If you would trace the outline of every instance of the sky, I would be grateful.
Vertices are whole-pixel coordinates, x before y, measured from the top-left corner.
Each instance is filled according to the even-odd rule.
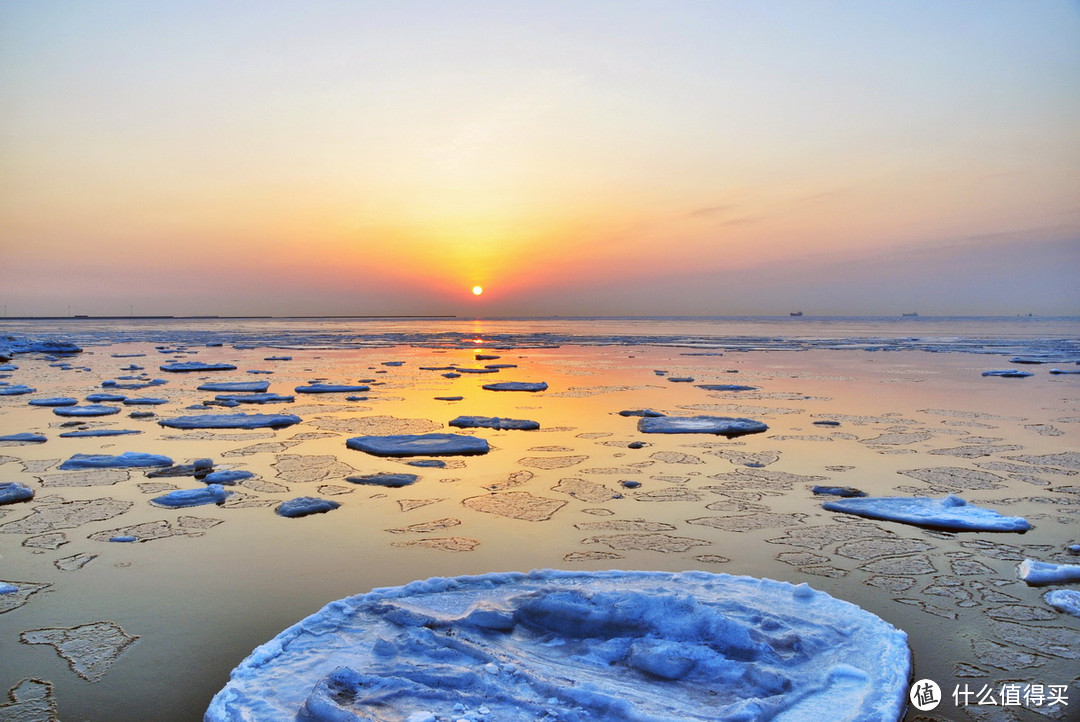
[[[468,1],[7,1],[0,4],[0,300],[4,315],[769,315],[801,310],[808,315],[1062,315],[1080,311],[1080,3],[1052,0],[892,0]]]

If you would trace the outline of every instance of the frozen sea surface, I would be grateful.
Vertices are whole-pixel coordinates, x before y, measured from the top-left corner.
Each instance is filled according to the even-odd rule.
[[[911,660],[905,634],[871,613],[806,586],[725,574],[602,571],[590,572],[543,571],[434,579],[335,601],[260,647],[235,669],[228,684],[212,701],[204,718],[209,722],[243,719],[597,720],[838,719],[880,722],[899,719],[906,705]]]

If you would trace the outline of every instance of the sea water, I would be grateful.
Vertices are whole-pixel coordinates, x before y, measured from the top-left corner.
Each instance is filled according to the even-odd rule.
[[[1080,701],[1076,680],[1079,621],[1050,607],[1016,575],[1022,559],[1075,563],[1065,547],[1078,542],[1080,376],[1048,372],[1080,368],[1080,320],[1073,318],[803,318],[652,319],[137,319],[5,320],[0,336],[75,341],[84,353],[62,359],[18,353],[2,381],[37,388],[33,395],[0,397],[0,433],[41,432],[49,441],[0,447],[0,481],[22,482],[36,491],[34,500],[0,507],[0,580],[34,592],[0,596],[0,690],[31,677],[48,682],[60,720],[198,719],[233,667],[260,643],[336,598],[429,577],[534,569],[712,571],[802,582],[867,609],[909,633],[917,679],[934,678],[944,691],[946,717],[971,718],[950,693],[985,688],[999,703],[1003,684],[1072,685],[1066,716]],[[853,486],[879,496],[954,494],[1033,524],[1025,534],[954,533],[852,517],[823,510],[814,484]],[[75,479],[56,467],[73,455],[130,452],[167,455],[179,465],[208,457],[216,468],[251,471],[224,503],[168,510],[149,502],[171,490],[203,487],[194,477],[148,478],[143,468]],[[470,429],[493,447],[484,456],[443,458],[443,467],[416,467],[345,448],[346,439],[361,435],[444,432],[459,414],[535,420],[539,431]],[[126,375],[168,382],[122,394],[165,398],[159,407],[123,406],[121,413],[74,426],[30,398],[89,395]],[[642,434],[623,411],[646,408],[673,416],[716,415],[760,419],[769,431],[744,437]],[[177,431],[155,423],[177,415],[239,412],[296,414],[303,422],[281,429]],[[296,401],[249,408],[187,409],[217,395],[196,389],[202,382],[262,380]],[[290,520],[273,513],[278,503],[300,496],[326,497],[342,504],[330,513]],[[397,488],[351,484],[345,478],[385,472],[417,473],[418,482]],[[317,382],[371,385],[363,394],[294,395],[296,386]],[[1025,379],[982,377],[982,371],[1014,367],[1012,359],[1037,356],[1053,363],[1024,365],[1035,374]],[[168,374],[162,364],[192,360],[236,365],[237,370]],[[494,381],[546,382],[544,392],[491,392],[481,387]],[[130,436],[59,438],[73,427],[138,430]],[[495,373],[446,377],[446,368],[479,369],[499,364]],[[755,386],[748,391],[707,391],[699,383]],[[100,518],[71,511],[102,500]],[[1043,718],[1013,705],[1020,718]]]

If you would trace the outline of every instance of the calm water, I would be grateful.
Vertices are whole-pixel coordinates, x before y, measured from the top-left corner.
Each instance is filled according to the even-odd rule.
[[[1051,354],[1064,363],[1080,350],[1080,319],[801,318],[732,319],[461,319],[411,320],[289,319],[130,321],[11,321],[0,324],[0,334],[73,340],[87,348],[65,368],[37,354],[19,355],[7,381],[36,387],[31,397],[0,397],[0,435],[33,430],[49,437],[45,444],[0,447],[1,480],[25,482],[38,493],[32,502],[0,508],[0,581],[46,585],[0,614],[0,691],[30,677],[50,681],[61,720],[198,719],[232,667],[275,633],[336,598],[419,578],[534,568],[706,570],[805,582],[872,611],[909,632],[917,677],[932,677],[949,693],[957,684],[1074,683],[1080,622],[1048,609],[1037,590],[1016,580],[1015,563],[1025,557],[1065,561],[1064,545],[1077,542],[1080,376],[1052,376],[1039,364],[1030,379],[985,378],[980,371],[1007,367],[1012,354]],[[169,382],[126,394],[164,398],[157,419],[192,413],[185,408],[215,396],[195,388],[204,381],[266,379],[280,395],[317,378],[340,384],[370,378],[365,400],[297,395],[292,404],[212,411],[297,413],[304,422],[281,430],[177,432],[122,412],[87,425],[139,430],[138,436],[61,439],[63,418],[25,403],[30,398],[101,392],[103,381],[142,374]],[[854,486],[881,495],[954,493],[1034,523],[1027,535],[949,534],[831,514],[809,490],[814,483]],[[55,468],[72,453],[164,453],[180,464],[198,458],[257,474],[223,505],[170,510],[149,503],[166,489],[198,487],[191,477],[148,479],[142,471],[80,479]],[[449,419],[468,414],[534,419],[540,432],[478,431],[494,448],[487,456],[447,459],[446,469],[419,469],[345,449],[344,440],[356,435],[446,430]],[[740,438],[642,435],[621,411],[640,407],[671,413],[749,416],[769,423],[769,432]],[[20,635],[39,640],[43,630],[80,630],[106,649],[85,680],[50,645],[19,643]],[[277,503],[304,494],[337,499],[341,509],[305,519],[283,519],[272,512]],[[421,478],[399,490],[349,484],[346,475],[408,470]],[[157,367],[170,360],[229,361],[236,372],[168,374]],[[137,638],[110,661],[107,645],[85,627],[102,621]],[[549,390],[538,394],[488,392],[480,386],[493,380],[547,381]],[[496,373],[445,378],[437,366],[480,367],[488,363],[515,364]],[[736,382],[756,387],[752,392],[708,392],[695,384]],[[73,513],[79,504],[107,500],[97,518]],[[133,532],[139,544],[104,542],[118,531]],[[940,719],[975,719],[949,703]]]

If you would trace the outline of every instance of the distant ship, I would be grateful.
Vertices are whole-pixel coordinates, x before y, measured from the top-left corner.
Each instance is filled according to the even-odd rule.
[[[905,313],[901,313],[903,317],[918,317],[919,314],[916,312],[909,312]]]
[[[790,312],[789,316],[796,317],[800,317],[804,315],[802,311],[797,311],[795,312]]]

